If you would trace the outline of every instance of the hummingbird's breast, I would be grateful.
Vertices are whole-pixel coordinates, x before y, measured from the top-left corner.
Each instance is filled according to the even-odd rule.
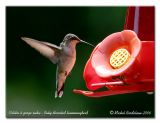
[[[60,58],[59,66],[62,71],[66,73],[67,71],[67,76],[69,74],[73,67],[75,63],[76,59],[76,53],[75,49],[71,49],[66,47],[67,48],[64,48]]]

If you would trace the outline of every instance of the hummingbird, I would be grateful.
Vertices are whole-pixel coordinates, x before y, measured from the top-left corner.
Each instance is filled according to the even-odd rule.
[[[55,98],[59,97],[60,98],[62,97],[64,88],[64,84],[67,77],[70,73],[72,69],[73,68],[76,61],[76,45],[79,43],[84,43],[94,47],[93,45],[87,42],[82,40],[77,36],[74,34],[69,33],[69,34],[66,35],[63,40],[60,44],[60,46],[55,45],[48,42],[41,41],[30,38],[25,37],[21,37],[22,40],[24,41],[33,48],[39,52],[44,56],[50,60],[53,64],[57,64],[56,77],[56,85]]]

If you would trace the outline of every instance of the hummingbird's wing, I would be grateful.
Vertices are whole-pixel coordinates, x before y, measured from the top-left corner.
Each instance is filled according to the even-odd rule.
[[[58,57],[62,48],[53,44],[46,42],[40,41],[33,39],[24,37],[20,38],[23,40],[33,48],[40,52],[41,54],[49,59],[55,64],[58,62],[59,57]]]

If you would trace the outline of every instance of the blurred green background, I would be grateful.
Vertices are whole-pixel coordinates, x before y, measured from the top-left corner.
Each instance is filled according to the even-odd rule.
[[[59,45],[63,38],[68,33],[73,33],[77,35],[82,39],[96,45],[106,37],[112,33],[123,30],[124,23],[125,21],[126,7],[6,7],[6,56],[7,65],[6,68],[6,117],[37,117],[39,116],[23,116],[10,114],[11,111],[24,112],[29,112],[38,111],[42,112],[47,111],[54,111],[58,112],[68,110],[66,111],[75,112],[88,111],[88,115],[64,115],[40,116],[41,117],[154,117],[154,95],[148,95],[145,93],[139,93],[119,95],[99,98],[91,98],[80,95],[73,94],[73,89],[78,89],[87,90],[83,77],[83,69],[93,49],[92,47],[80,43],[77,47],[77,61],[69,77],[67,78],[63,97],[60,99],[54,99],[55,87],[56,64],[55,66],[47,59],[21,40],[20,37],[24,36],[44,41],[50,42],[54,44]],[[136,115],[110,115],[110,110],[117,111],[151,111],[151,115],[138,116]]]

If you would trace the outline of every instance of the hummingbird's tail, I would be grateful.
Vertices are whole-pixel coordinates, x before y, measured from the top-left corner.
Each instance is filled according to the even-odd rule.
[[[64,88],[64,83],[60,90],[58,90],[58,87],[55,93],[55,98],[59,97],[60,99],[62,97]]]

